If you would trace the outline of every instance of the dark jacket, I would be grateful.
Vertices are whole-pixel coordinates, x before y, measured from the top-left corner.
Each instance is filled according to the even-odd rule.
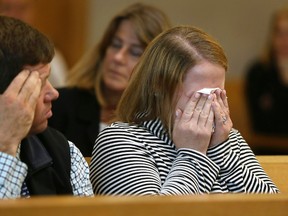
[[[21,145],[20,155],[20,159],[27,164],[28,168],[28,172],[26,177],[25,182],[29,191],[30,195],[45,195],[68,194],[73,194],[70,178],[71,166],[71,161],[70,150],[68,142],[66,138],[62,134],[57,131],[53,129],[48,127],[44,132],[36,135],[31,136],[22,140]]]
[[[72,141],[80,150],[84,157],[91,157],[93,146],[99,132],[100,114],[100,107],[98,102],[97,102],[95,94],[90,92],[86,90],[82,90],[77,88],[58,88],[59,94],[59,98],[53,102],[52,107],[53,116],[49,120],[48,124],[61,132],[66,136],[68,140]]]
[[[247,73],[246,78],[246,86],[245,91],[248,107],[249,112],[252,125],[254,131],[258,133],[276,135],[288,136],[288,115],[286,114],[288,109],[288,87],[283,84],[280,77],[279,72],[275,64],[267,65],[263,64],[258,61],[251,65]]]

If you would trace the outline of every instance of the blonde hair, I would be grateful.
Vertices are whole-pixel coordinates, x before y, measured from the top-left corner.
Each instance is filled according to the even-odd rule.
[[[268,36],[268,42],[267,42],[262,54],[261,59],[263,63],[267,64],[271,64],[275,57],[273,42],[273,39],[278,30],[278,24],[279,20],[284,18],[288,20],[288,7],[283,7],[274,12],[274,13],[271,18],[270,24],[270,28]]]
[[[101,85],[102,85],[102,78],[101,65],[105,56],[106,51],[112,40],[119,26],[123,20],[129,20],[132,24],[135,30],[135,32],[141,44],[145,48],[151,40],[163,31],[170,27],[170,22],[167,16],[160,10],[152,6],[139,3],[131,5],[122,11],[113,18],[107,28],[102,38],[92,51],[83,56],[83,58],[73,67],[68,76],[67,85],[71,87],[76,87],[89,90],[94,91],[99,102],[103,106],[107,105],[107,102],[103,96]]]
[[[174,95],[182,83],[185,75],[188,70],[204,59],[212,63],[222,66],[227,72],[227,59],[221,46],[210,36],[201,30],[197,28],[189,26],[177,26],[161,34],[152,41],[146,49],[137,65],[135,67],[129,84],[124,92],[118,105],[117,114],[117,120],[134,124],[139,124],[145,121],[159,118],[163,123],[170,135],[172,131],[172,120],[175,112]]]

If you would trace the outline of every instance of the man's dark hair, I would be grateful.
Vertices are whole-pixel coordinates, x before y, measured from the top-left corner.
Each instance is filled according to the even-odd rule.
[[[51,41],[43,34],[36,29],[25,23],[24,22],[14,18],[4,16],[0,16],[0,91],[1,95],[4,92],[11,82],[24,67],[28,65],[30,66],[34,66],[41,63],[43,64],[47,64],[51,62],[54,56],[54,47]]]

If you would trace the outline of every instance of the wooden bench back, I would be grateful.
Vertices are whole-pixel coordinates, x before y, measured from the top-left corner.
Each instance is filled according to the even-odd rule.
[[[96,215],[103,216],[155,216],[173,216],[177,215],[182,216],[196,215],[207,216],[215,215],[224,216],[228,215],[239,216],[247,215],[252,216],[256,215],[267,216],[283,216],[288,214],[288,156],[257,156],[257,158],[265,170],[279,188],[282,193],[278,194],[222,194],[202,195],[180,196],[129,197],[125,196],[112,197],[110,196],[97,196],[93,198],[86,198],[66,196],[34,197],[28,199],[6,200],[0,200],[0,216],[64,216]],[[85,159],[90,163],[90,158]]]
[[[279,155],[275,156],[257,156],[257,158],[264,169],[269,176],[277,186],[280,190],[283,193],[287,193],[288,195],[288,156],[282,156]]]
[[[193,216],[197,215],[202,216],[224,216],[228,215],[239,216],[247,215],[252,216],[256,215],[267,216],[282,216],[287,215],[288,209],[288,194],[279,194],[275,195],[261,194],[255,194],[251,195],[245,194],[216,194],[214,195],[175,196],[134,197],[103,197],[85,198],[60,196],[56,197],[36,197],[28,199],[8,200],[0,200],[0,215],[5,216],[83,216],[93,215],[100,216],[176,216]]]

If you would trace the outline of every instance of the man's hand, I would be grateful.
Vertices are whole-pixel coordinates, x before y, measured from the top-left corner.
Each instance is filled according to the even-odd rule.
[[[40,94],[41,86],[41,80],[37,71],[29,72],[28,70],[24,70],[19,73],[11,83],[6,90],[0,97],[0,151],[10,154],[15,156],[17,151],[18,146],[23,138],[27,135],[30,129],[33,122],[35,111],[36,105]]]

